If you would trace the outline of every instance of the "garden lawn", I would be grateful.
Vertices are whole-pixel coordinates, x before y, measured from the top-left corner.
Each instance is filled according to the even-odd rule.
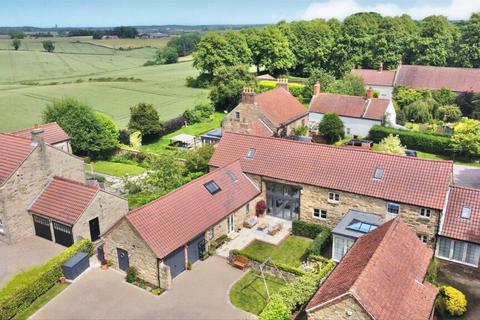
[[[139,175],[145,172],[146,170],[145,168],[131,164],[119,163],[115,162],[103,161],[97,161],[93,163],[95,173],[96,172],[99,173],[113,176],[122,177],[125,175],[134,176]]]
[[[48,291],[37,299],[26,309],[22,312],[16,315],[15,318],[17,320],[26,320],[36,312],[59,294],[68,287],[68,284],[61,284],[59,283],[54,286]]]
[[[198,136],[211,130],[217,128],[221,127],[221,122],[225,115],[224,113],[216,112],[209,121],[198,123],[184,127],[176,131],[169,134],[163,136],[156,141],[143,145],[143,150],[154,153],[164,153],[167,149],[170,143],[170,139],[175,136],[183,133]]]
[[[270,256],[274,263],[279,263],[288,265],[294,267],[299,267],[302,263],[305,252],[312,241],[313,240],[305,238],[291,235],[287,239],[277,246],[256,240],[246,248],[242,250],[247,253],[257,257],[262,260],[266,260]]]
[[[268,300],[268,295],[263,280],[257,276],[258,274],[251,271],[234,284],[230,292],[230,300],[233,305],[243,310],[254,314],[259,315],[264,308]],[[266,274],[266,281],[270,295],[275,293],[287,284],[283,279],[277,278]]]

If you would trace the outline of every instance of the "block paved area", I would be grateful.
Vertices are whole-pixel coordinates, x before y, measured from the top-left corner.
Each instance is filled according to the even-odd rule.
[[[172,289],[159,296],[154,296],[146,291],[124,282],[124,275],[114,270],[103,271],[98,268],[92,268],[29,319],[35,320],[44,319],[168,319],[255,319],[255,316],[235,308],[230,302],[228,295],[230,287],[243,276],[243,272],[228,265],[225,259],[215,256],[209,258],[205,261],[195,263],[192,270],[184,272],[174,280]]]
[[[44,262],[63,251],[66,248],[53,242],[36,236],[31,237],[23,240],[15,244],[10,245],[0,242],[0,288],[14,275],[19,272]]]

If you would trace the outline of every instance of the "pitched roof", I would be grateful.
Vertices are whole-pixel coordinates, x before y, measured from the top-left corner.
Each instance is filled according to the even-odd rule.
[[[85,210],[99,191],[98,187],[59,177],[54,177],[45,188],[40,195],[31,206],[30,211],[70,225],[73,225]]]
[[[440,89],[444,87],[447,87],[456,92],[465,92],[469,91],[480,92],[480,69],[476,68],[464,68],[442,67],[411,65],[401,65],[396,78],[396,85],[400,85],[417,88]]]
[[[277,79],[269,74],[263,74],[265,75],[260,75],[256,77],[256,79],[261,80],[270,80],[274,81]]]
[[[351,71],[352,75],[360,77],[363,79],[366,85],[389,86],[393,86],[395,77],[396,71],[388,71],[384,70],[382,71],[371,69],[354,69]]]
[[[475,243],[480,244],[480,189],[476,189],[457,186],[451,186],[449,192],[447,206],[439,234],[445,236],[456,239],[463,240]],[[464,207],[470,208],[471,212],[470,220],[461,218],[461,212]]]
[[[273,136],[273,131],[260,119],[258,119],[250,124],[248,133],[252,135],[269,137]]]
[[[70,138],[60,126],[55,122],[40,125],[38,126],[44,130],[44,141],[49,144],[54,144],[70,140]],[[17,136],[29,139],[31,138],[31,132],[34,128],[27,128],[12,133],[10,134]]]
[[[431,208],[442,209],[452,174],[452,161],[443,161],[427,160],[370,151],[354,148],[344,148],[312,143],[305,143],[285,139],[261,137],[235,133],[225,132],[210,161],[210,166],[221,167],[235,160],[240,159],[243,171],[249,173],[269,177],[344,191],[405,203]],[[373,179],[375,168],[384,168],[383,178],[379,180]],[[255,157],[250,160],[245,159],[249,147],[256,149]]]
[[[152,202],[130,212],[127,218],[159,259],[165,257],[176,249],[187,243],[219,221],[248,202],[260,192],[254,183],[243,173],[239,162],[237,161],[214,171],[187,184]],[[221,190],[212,195],[204,185],[213,180]],[[232,174],[236,177],[236,182],[231,178]]]
[[[376,98],[368,99],[358,96],[341,95],[329,93],[321,93],[312,97],[310,104],[309,112],[322,113],[333,112],[341,116],[379,120],[383,120],[390,101],[386,99],[380,99]]]
[[[397,218],[390,221],[373,231],[359,238],[317,292],[307,306],[307,311],[320,308],[327,303],[334,303],[334,299],[340,298],[346,294],[354,297],[363,308],[375,319],[429,319],[433,309],[435,298],[439,290],[430,283],[423,282],[433,251],[422,243],[415,234],[401,219]]]
[[[278,125],[290,120],[297,118],[307,113],[307,111],[303,105],[289,92],[281,87],[258,94],[255,98],[256,104],[261,107],[261,108],[265,114],[270,120]]]
[[[17,169],[28,157],[34,149],[36,147],[32,145],[30,140],[18,137],[8,134],[0,134],[0,185],[4,183]]]

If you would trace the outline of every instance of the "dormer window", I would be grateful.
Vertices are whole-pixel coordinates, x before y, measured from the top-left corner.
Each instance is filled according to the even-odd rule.
[[[253,148],[249,148],[249,150],[248,150],[246,155],[246,159],[250,160],[254,158],[256,151],[257,150]]]
[[[378,166],[375,170],[374,175],[374,179],[381,180],[383,177],[384,169],[379,167]]]
[[[462,208],[461,214],[461,218],[464,219],[470,219],[471,215],[471,208],[467,206],[466,206]]]
[[[204,184],[204,185],[207,190],[213,195],[221,190],[219,186],[213,181],[210,181]]]

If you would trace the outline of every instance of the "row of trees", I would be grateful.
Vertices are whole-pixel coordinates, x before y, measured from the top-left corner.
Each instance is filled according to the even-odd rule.
[[[363,68],[377,68],[382,61],[385,68],[394,69],[399,63],[443,66],[480,67],[480,13],[473,14],[469,20],[460,23],[452,24],[443,16],[430,16],[420,21],[413,20],[410,16],[384,17],[376,13],[357,13],[346,18],[343,22],[333,19],[327,21],[319,19],[310,21],[285,22],[259,29],[255,28],[241,30],[240,32],[228,32],[222,35],[214,33],[207,34],[199,44],[194,57],[194,65],[202,74],[213,75],[216,69],[222,66],[232,66],[241,64],[256,65],[258,70],[263,69],[274,75],[278,75],[287,73],[299,76],[308,76],[314,69],[323,69],[338,77],[343,76],[354,64]]]

